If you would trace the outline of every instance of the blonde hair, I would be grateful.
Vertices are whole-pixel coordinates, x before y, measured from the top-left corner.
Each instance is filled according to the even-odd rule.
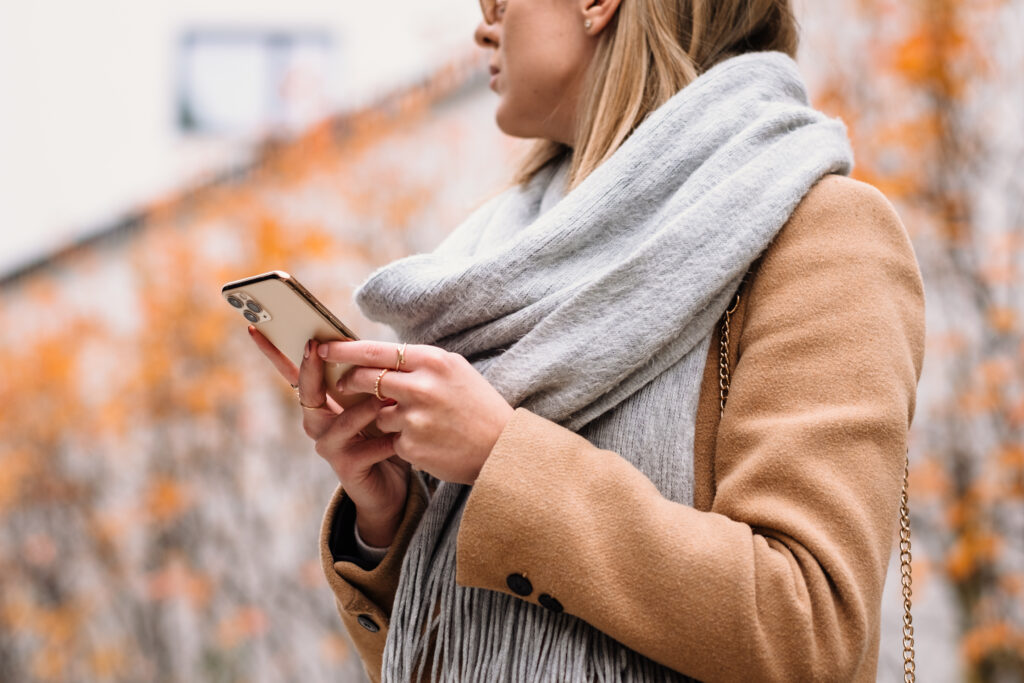
[[[578,111],[576,139],[572,147],[553,141],[539,140],[530,150],[517,171],[514,182],[518,184],[529,182],[547,164],[570,155],[569,189],[573,188],[610,156],[648,115],[702,73],[726,58],[748,52],[771,50],[784,52],[795,58],[798,45],[798,26],[789,0],[623,0],[612,20],[602,33],[582,88]]]

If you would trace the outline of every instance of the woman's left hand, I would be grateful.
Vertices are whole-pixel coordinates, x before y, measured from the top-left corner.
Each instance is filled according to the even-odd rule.
[[[338,389],[344,393],[374,393],[379,381],[379,394],[395,403],[380,410],[376,423],[383,432],[396,433],[393,444],[396,453],[407,462],[441,480],[466,484],[474,483],[497,440],[514,411],[501,395],[461,356],[429,345],[406,345],[403,364],[396,370],[401,344],[366,341],[321,343],[318,351],[323,360],[357,365],[339,380]]]

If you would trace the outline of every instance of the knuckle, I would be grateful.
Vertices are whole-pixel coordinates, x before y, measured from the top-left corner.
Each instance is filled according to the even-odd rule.
[[[412,410],[407,413],[406,418],[406,422],[409,428],[414,431],[419,431],[428,429],[432,421],[429,412],[420,410]]]
[[[443,354],[438,361],[437,373],[443,376],[452,376],[462,369],[464,365],[468,364],[464,357],[458,354],[449,352],[442,352]]]
[[[441,348],[434,346],[424,346],[423,349],[421,364],[424,368],[436,371],[443,367],[444,362],[444,357],[448,353]]]
[[[421,375],[410,382],[408,390],[413,399],[417,401],[424,401],[429,400],[432,395],[436,382],[428,375]]]

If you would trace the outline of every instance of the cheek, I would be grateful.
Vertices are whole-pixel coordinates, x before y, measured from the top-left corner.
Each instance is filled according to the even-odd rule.
[[[504,58],[504,70],[499,77],[502,81],[499,91],[501,97],[498,113],[498,123],[507,132],[512,133],[501,124],[528,126],[532,129],[526,135],[537,135],[536,126],[542,124],[575,88],[583,68],[582,49],[564,29],[548,24],[539,26],[513,25],[506,27],[503,44]]]

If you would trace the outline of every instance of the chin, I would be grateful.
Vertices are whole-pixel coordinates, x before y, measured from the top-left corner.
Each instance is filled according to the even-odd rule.
[[[537,131],[520,117],[515,116],[514,112],[509,112],[508,108],[502,100],[499,104],[495,114],[495,120],[496,124],[501,131],[507,135],[519,138],[535,138],[540,136]]]

